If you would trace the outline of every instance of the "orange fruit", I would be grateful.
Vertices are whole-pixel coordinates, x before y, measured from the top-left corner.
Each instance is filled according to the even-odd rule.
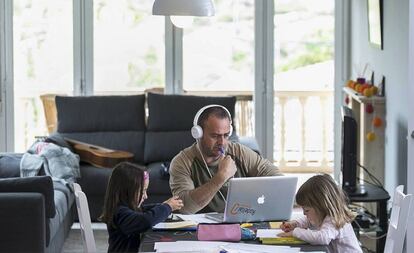
[[[356,84],[354,89],[356,90],[354,91],[360,92],[362,91],[360,91],[362,87],[362,85],[357,83],[358,84]]]

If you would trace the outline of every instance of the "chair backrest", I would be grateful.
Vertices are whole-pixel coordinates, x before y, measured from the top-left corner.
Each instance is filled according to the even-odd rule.
[[[92,228],[89,209],[86,195],[82,191],[80,185],[74,182],[73,186],[75,191],[75,196],[78,215],[83,243],[84,248],[84,252],[88,253],[92,253],[96,252],[96,246]]]
[[[401,185],[395,189],[392,207],[387,236],[385,246],[384,253],[402,253],[403,249],[404,242],[410,211],[410,207],[412,199],[412,194],[405,195],[403,192],[405,186]]]
[[[57,112],[55,102],[55,98],[57,94],[45,94],[40,96],[44,109],[44,113],[47,127],[48,131],[49,134],[53,133],[56,129],[57,125]]]
[[[81,191],[82,191],[81,186],[77,183],[73,183],[74,192]]]

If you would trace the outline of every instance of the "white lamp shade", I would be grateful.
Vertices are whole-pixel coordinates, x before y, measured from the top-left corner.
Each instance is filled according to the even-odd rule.
[[[176,16],[213,16],[215,13],[214,6],[212,0],[155,0],[152,11],[153,15]]]

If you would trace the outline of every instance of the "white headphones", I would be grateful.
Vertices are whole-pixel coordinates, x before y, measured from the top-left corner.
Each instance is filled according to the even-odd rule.
[[[199,139],[203,137],[203,131],[202,127],[198,125],[198,122],[199,118],[204,111],[209,108],[215,107],[219,107],[225,110],[227,113],[229,117],[230,121],[230,129],[229,136],[231,136],[233,131],[232,122],[232,118],[230,113],[227,108],[221,105],[213,104],[202,107],[198,112],[197,112],[194,118],[193,125],[193,126],[191,129],[192,138]]]

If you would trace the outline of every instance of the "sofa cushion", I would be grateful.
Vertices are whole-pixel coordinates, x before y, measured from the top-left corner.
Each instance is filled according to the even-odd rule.
[[[43,194],[45,201],[45,210],[47,218],[52,218],[56,215],[54,200],[54,196],[53,185],[51,177],[47,176],[35,176],[37,177],[18,178],[14,178],[0,179],[0,192],[35,192]]]
[[[77,97],[57,96],[56,103],[58,126],[57,131],[61,133],[78,132],[91,132],[114,131],[141,131],[145,129],[145,95],[134,95],[132,96],[81,96]]]
[[[191,132],[187,130],[183,131],[159,132],[147,132],[145,136],[145,155],[144,160],[146,164],[149,163],[156,162],[169,161],[182,150],[187,147],[191,145],[195,141],[191,135]]]
[[[80,172],[81,170],[81,176],[78,180],[78,182],[82,188],[82,190],[87,196],[94,195],[100,195],[104,200],[104,194],[105,194],[109,178],[113,170],[109,168],[98,168],[94,166],[85,163],[81,163]]]
[[[20,177],[20,161],[23,155],[22,153],[0,153],[0,178]]]
[[[126,151],[130,152],[134,154],[134,160],[141,164],[144,159],[144,146],[145,136],[144,131],[122,131],[120,132],[88,132],[66,133],[61,133],[62,136],[87,143],[96,145],[111,149],[118,150]]]
[[[164,201],[170,197],[172,196],[172,194],[169,185],[169,176],[168,169],[169,163],[164,163],[159,162],[155,163],[152,163],[147,165],[147,170],[149,174],[150,181],[148,189],[148,194],[149,198],[151,198],[156,195],[159,195],[164,196]],[[146,201],[148,202],[155,203],[152,201]]]
[[[104,199],[109,179],[113,169],[107,168],[98,168],[86,163],[81,163],[80,172],[81,170],[81,176],[78,180],[78,182],[82,188],[82,190],[86,195],[88,199],[89,208],[90,214],[92,220],[97,221],[99,216],[102,214],[102,210],[104,203]]]
[[[177,95],[168,95],[149,93],[148,96],[148,109],[149,113],[148,120],[148,131],[171,131],[190,130],[193,125],[194,117],[198,110],[207,105],[214,104],[222,105],[228,109],[234,120],[236,97],[215,97],[199,96]]]
[[[193,119],[198,110],[204,106],[211,104],[217,104],[225,106],[234,118],[235,105],[236,101],[236,97],[208,97],[198,96],[176,95],[167,95],[148,93],[148,109],[149,113],[147,131],[145,134],[145,148],[144,161],[145,163],[169,161],[183,149],[191,145],[195,141],[191,136],[190,130],[193,125]],[[236,136],[235,132],[233,135]]]

